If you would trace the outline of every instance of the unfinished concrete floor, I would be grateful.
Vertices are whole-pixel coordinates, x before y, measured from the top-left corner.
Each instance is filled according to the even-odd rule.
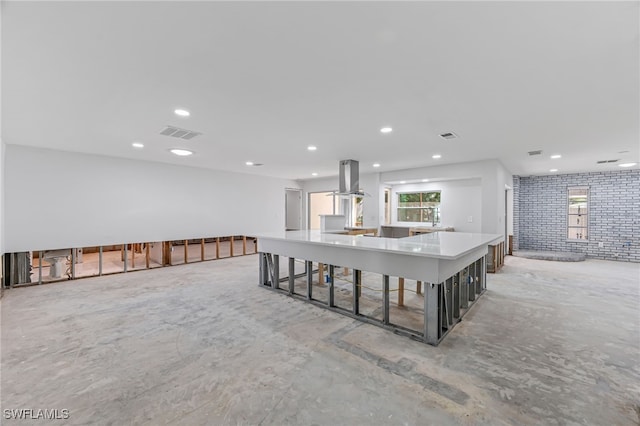
[[[259,287],[256,255],[236,258],[6,291],[2,300],[1,409],[69,409],[70,418],[54,424],[142,424],[146,425],[295,424],[339,425],[405,424],[434,425],[458,424],[633,425],[639,422],[640,398],[639,337],[640,265],[590,260],[579,263],[560,263],[509,257],[500,273],[488,276],[488,291],[439,347],[432,347]],[[3,424],[44,424],[40,421],[10,421],[3,418]]]

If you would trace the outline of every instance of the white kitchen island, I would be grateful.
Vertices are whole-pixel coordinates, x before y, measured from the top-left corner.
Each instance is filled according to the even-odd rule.
[[[467,311],[470,306],[486,288],[485,280],[486,276],[485,257],[488,251],[488,245],[500,239],[501,235],[452,232],[439,232],[398,239],[343,235],[316,231],[293,231],[258,235],[258,248],[260,263],[260,285],[275,290],[280,290],[280,281],[289,281],[287,293],[291,295],[364,321],[385,327],[436,346]],[[389,322],[389,276],[418,280],[424,283],[424,319],[421,330],[409,329]],[[382,321],[360,314],[359,301],[361,293],[361,271],[374,272],[382,275]],[[336,266],[353,268],[352,310],[346,310],[335,306],[334,289],[334,270]],[[321,301],[313,298],[313,262],[328,265],[328,300]],[[295,259],[304,260],[307,280],[306,294],[295,294]],[[280,256],[289,257],[289,277],[280,278],[279,265]]]

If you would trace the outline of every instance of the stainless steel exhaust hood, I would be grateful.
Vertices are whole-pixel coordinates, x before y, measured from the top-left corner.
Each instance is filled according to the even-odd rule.
[[[339,190],[338,195],[351,196],[351,195],[364,196],[367,194],[360,190],[359,183],[359,162],[355,160],[341,160],[339,166]]]

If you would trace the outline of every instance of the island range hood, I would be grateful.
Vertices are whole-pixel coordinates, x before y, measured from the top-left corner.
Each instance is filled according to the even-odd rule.
[[[355,160],[341,160],[339,164],[339,190],[337,195],[344,196],[367,196],[364,192],[360,190],[359,183],[359,162]]]

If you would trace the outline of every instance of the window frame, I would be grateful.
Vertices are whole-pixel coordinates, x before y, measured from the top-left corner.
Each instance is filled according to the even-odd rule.
[[[588,243],[590,236],[590,212],[591,208],[590,203],[590,186],[580,185],[582,186],[567,186],[566,191],[566,195],[567,199],[566,204],[566,216],[565,214],[566,221],[565,234],[567,242]],[[579,213],[570,213],[571,201],[571,190],[586,190],[586,213],[583,214]],[[586,238],[570,238],[569,233],[570,229],[584,229],[586,232]],[[571,216],[586,216],[586,223],[581,226],[571,225]]]
[[[434,223],[441,223],[441,220],[442,190],[416,190],[414,191],[398,191],[395,193],[396,197],[396,223],[417,223],[421,224]],[[425,215],[424,211],[432,207],[424,207],[422,203],[429,203],[429,201],[423,201],[423,197],[422,194],[427,194],[430,193],[435,193],[439,194],[439,199],[437,207],[433,207],[434,211],[434,215],[437,220],[418,221],[402,220],[401,221],[400,210],[417,209],[423,210],[420,214],[420,216],[423,220]],[[400,207],[400,196],[408,194],[420,194],[420,205],[415,207]]]

